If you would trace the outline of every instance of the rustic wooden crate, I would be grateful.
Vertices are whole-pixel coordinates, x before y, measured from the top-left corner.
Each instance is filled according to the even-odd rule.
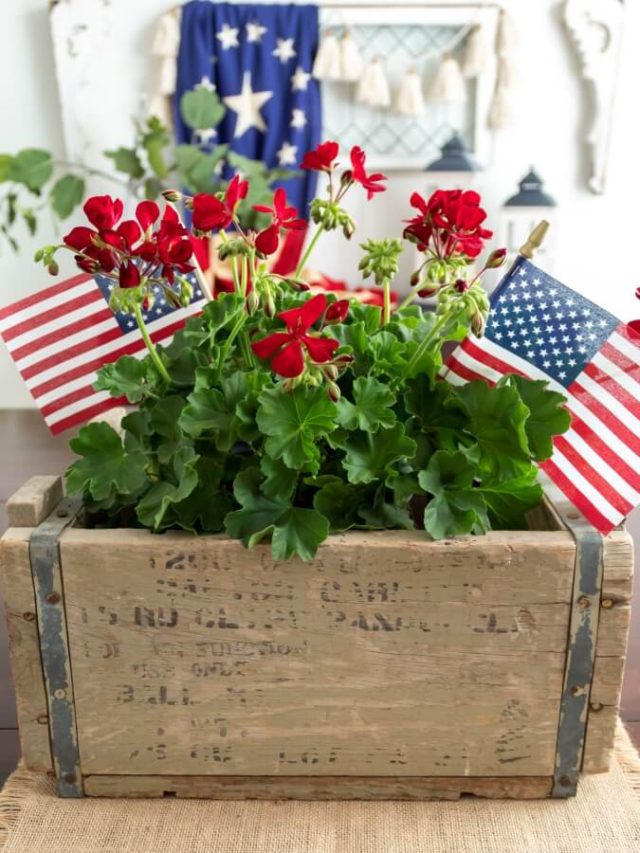
[[[622,529],[605,538],[602,588],[581,589],[576,578],[577,539],[547,504],[534,513],[532,530],[429,543],[420,532],[351,533],[332,537],[312,564],[273,562],[268,545],[249,551],[222,536],[154,535],[142,530],[93,530],[69,525],[59,533],[49,588],[30,563],[42,558],[36,538],[49,526],[63,528],[72,517],[54,509],[62,493],[57,478],[34,478],[7,503],[10,528],[2,539],[2,570],[23,754],[28,769],[57,772],[61,795],[250,798],[455,798],[465,793],[494,797],[568,796],[575,791],[577,772],[605,772],[612,749],[628,627],[632,568],[631,538]]]

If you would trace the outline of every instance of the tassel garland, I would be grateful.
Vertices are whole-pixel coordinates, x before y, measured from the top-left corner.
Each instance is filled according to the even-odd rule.
[[[516,115],[513,107],[514,99],[514,86],[518,77],[516,60],[518,39],[511,19],[504,9],[500,15],[500,22],[496,38],[496,51],[498,63],[497,68],[496,81],[488,118],[489,127],[495,130],[503,129],[516,123]]]
[[[424,101],[420,76],[415,69],[410,68],[405,75],[402,81],[397,95],[395,107],[397,112],[402,115],[411,116],[419,116],[423,114],[424,110]]]
[[[331,33],[325,33],[321,40],[312,70],[313,77],[320,80],[339,80],[341,76],[340,59],[340,47],[337,37]]]
[[[356,92],[356,98],[359,102],[367,104],[373,107],[386,108],[390,106],[391,100],[389,84],[387,78],[381,59],[375,56],[374,60],[365,67]]]
[[[342,80],[349,82],[354,82],[360,80],[364,69],[364,62],[358,44],[347,30],[340,41],[340,76]]]
[[[479,76],[487,69],[488,59],[488,54],[485,34],[481,26],[477,25],[472,30],[467,39],[462,64],[462,73],[465,78],[475,78]]]
[[[465,102],[467,97],[466,86],[459,63],[451,54],[445,54],[427,94],[428,100],[438,103],[445,103],[452,104]]]

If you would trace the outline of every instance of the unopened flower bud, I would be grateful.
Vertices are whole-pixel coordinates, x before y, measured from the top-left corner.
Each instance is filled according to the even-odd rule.
[[[429,298],[434,296],[439,292],[440,286],[434,283],[426,286],[417,291],[418,295],[423,298]]]
[[[635,295],[637,299],[640,299],[640,287],[638,287],[635,292]]]
[[[184,197],[182,193],[174,189],[169,189],[162,192],[162,195],[166,201],[171,202],[177,202],[181,201]],[[186,200],[189,202],[192,200],[190,198]]]
[[[345,238],[349,240],[354,235],[356,228],[355,224],[351,218],[347,218],[343,223],[342,228],[343,234]]]
[[[258,295],[255,289],[250,291],[247,297],[247,309],[250,314],[254,314],[258,309],[260,305],[260,300]]]
[[[327,324],[344,322],[348,314],[350,303],[348,299],[340,299],[330,304],[326,310],[325,321]]]
[[[352,183],[353,179],[352,170],[347,170],[342,173],[340,180],[340,185],[343,187]]]
[[[342,354],[337,356],[334,360],[334,364],[341,368],[347,366],[352,363],[354,359],[353,355],[347,354]]]
[[[411,287],[415,287],[420,281],[421,280],[421,276],[420,271],[415,271],[411,276],[410,281],[410,285]]]
[[[454,289],[459,293],[464,293],[469,289],[470,285],[466,280],[462,279],[458,279],[454,284]]]
[[[328,382],[326,385],[327,394],[330,400],[337,403],[341,396],[341,392],[339,386],[334,382]]]
[[[482,337],[484,332],[485,326],[485,319],[482,313],[478,311],[476,311],[471,320],[471,329],[474,334],[478,337]]]
[[[339,371],[337,365],[330,363],[323,366],[323,371],[328,380],[332,380],[335,381],[339,375]]]
[[[58,274],[59,270],[59,267],[58,262],[52,259],[49,264],[47,268],[50,275],[54,276]]]
[[[153,304],[153,298],[148,295],[143,298],[141,305],[144,312],[149,311]]]
[[[507,248],[501,248],[495,250],[490,254],[485,266],[486,269],[493,269],[498,268],[503,265],[506,259],[507,255]]]
[[[269,293],[266,297],[264,303],[263,309],[266,316],[271,318],[275,316],[276,308],[273,296]]]

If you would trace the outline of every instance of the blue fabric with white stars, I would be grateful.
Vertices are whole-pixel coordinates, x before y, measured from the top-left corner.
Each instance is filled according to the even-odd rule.
[[[322,129],[319,83],[311,77],[311,71],[318,44],[318,8],[312,5],[301,5],[212,3],[207,0],[192,0],[181,8],[181,31],[174,110],[177,141],[182,144],[194,142],[194,132],[183,123],[178,104],[182,94],[198,85],[214,88],[221,99],[232,98],[225,104],[227,111],[214,133],[205,131],[197,140],[210,147],[223,143],[230,145],[231,150],[272,167],[296,170],[305,152],[316,147],[320,140]],[[308,205],[315,195],[318,174],[306,171],[281,183],[290,201],[304,217],[308,216]],[[254,100],[256,121],[248,126],[235,109],[233,98],[240,95],[247,80]]]
[[[619,319],[543,272],[525,258],[520,258],[491,295],[491,311],[485,334],[488,339],[532,364],[567,388],[591,360],[611,334],[621,324]]]
[[[142,311],[144,321],[153,333],[153,322],[176,312],[176,308],[167,302],[159,286],[155,291],[155,296],[153,304],[147,311]],[[135,319],[130,313],[114,312],[114,316],[124,334],[137,330],[137,324]],[[105,276],[96,275],[95,280],[103,296],[108,304],[115,283]],[[194,274],[190,273],[184,276],[189,282],[193,289],[190,304],[205,300],[205,298]]]

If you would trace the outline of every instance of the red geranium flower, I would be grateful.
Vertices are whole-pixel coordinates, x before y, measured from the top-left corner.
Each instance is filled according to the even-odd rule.
[[[436,190],[427,202],[417,193],[413,193],[410,200],[412,206],[418,210],[419,214],[409,221],[404,233],[405,237],[417,243],[420,250],[424,251],[432,240],[437,254],[441,257],[448,257],[457,252],[474,259],[482,250],[484,241],[492,236],[492,232],[481,227],[487,215],[485,210],[480,206],[481,198],[475,191],[450,190]]]
[[[325,318],[327,322],[340,323],[344,322],[348,314],[350,303],[348,299],[340,299],[331,303],[327,309]]]
[[[120,266],[119,275],[119,286],[122,288],[130,288],[137,287],[140,282],[140,273],[138,267],[133,263],[127,261]]]
[[[301,169],[330,172],[335,166],[334,161],[338,155],[339,149],[338,143],[334,141],[329,140],[319,144],[315,150],[306,152],[300,165]]]
[[[303,230],[307,225],[305,220],[298,217],[298,213],[295,207],[287,205],[285,189],[279,188],[274,192],[273,208],[262,205],[254,205],[254,210],[265,213],[270,214],[272,218],[271,224],[257,234],[255,240],[255,245],[259,252],[265,255],[273,254],[278,249],[280,229],[287,230]]]
[[[123,202],[119,199],[114,199],[108,195],[91,197],[84,204],[83,209],[88,220],[99,230],[106,229],[112,229],[122,216],[123,210]]]
[[[315,363],[325,363],[331,360],[335,351],[339,346],[339,342],[335,339],[308,334],[310,328],[325,312],[328,300],[324,294],[318,294],[307,301],[301,307],[281,312],[277,316],[285,322],[287,332],[276,332],[252,344],[252,349],[259,358],[271,361],[271,369],[281,376],[288,378],[299,376],[304,370],[304,356],[305,350]]]
[[[376,193],[385,191],[386,187],[381,182],[387,179],[385,175],[380,173],[376,173],[368,175],[365,169],[365,162],[366,156],[364,151],[359,146],[355,146],[351,149],[350,156],[352,168],[351,173],[352,180],[362,185],[367,190],[367,199],[371,200]]]
[[[153,266],[161,266],[160,274],[165,277],[169,283],[173,284],[175,277],[175,272],[187,273],[195,267],[190,263],[193,253],[193,248],[189,231],[180,223],[176,211],[171,207],[167,205],[159,227],[148,239],[133,251],[134,255],[139,257]]]
[[[233,221],[237,204],[246,197],[249,185],[247,181],[240,180],[239,175],[235,175],[228,186],[223,200],[206,193],[198,193],[193,198],[193,215],[192,220],[195,230],[202,232],[227,229]]]

